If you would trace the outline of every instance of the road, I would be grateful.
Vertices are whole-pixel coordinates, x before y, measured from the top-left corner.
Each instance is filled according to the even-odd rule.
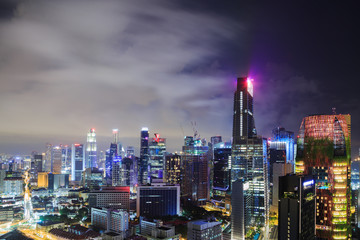
[[[273,226],[270,232],[270,240],[277,240],[278,238],[278,226]]]

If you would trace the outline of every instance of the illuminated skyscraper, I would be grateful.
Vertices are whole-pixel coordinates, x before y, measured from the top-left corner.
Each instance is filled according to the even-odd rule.
[[[148,176],[149,174],[150,179],[158,178],[162,179],[163,177],[164,164],[164,160],[166,149],[166,139],[164,138],[160,138],[160,134],[154,133],[155,137],[151,139],[152,140],[148,143],[149,145],[148,152],[149,150],[149,161],[148,163],[149,167],[149,171]]]
[[[146,184],[148,179],[147,178],[148,173],[147,168],[148,170],[149,149],[149,133],[148,128],[144,127],[141,131],[140,153],[139,168],[138,166],[139,175],[138,173],[139,180],[139,184]]]
[[[301,124],[297,146],[296,168],[296,172],[313,175],[316,182],[316,237],[323,239],[351,239],[351,224],[350,220],[351,212],[350,172],[351,168],[350,162],[351,156],[351,119],[350,115],[332,114],[334,115],[313,115],[304,118]]]
[[[181,197],[185,203],[191,203],[197,205],[205,205],[210,197],[210,176],[209,159],[211,158],[211,154],[209,151],[209,147],[202,143],[201,139],[196,139],[189,145],[183,146],[183,150],[181,154]],[[187,144],[187,138],[185,138],[185,144]]]
[[[170,153],[169,153],[165,156],[164,182],[171,184],[180,184],[181,178],[181,156],[175,153],[176,154]]]
[[[97,150],[96,137],[96,133],[94,128],[92,128],[87,134],[86,153],[86,160],[85,167],[88,168],[96,168],[97,166]]]
[[[71,176],[71,180],[74,181],[81,181],[82,179],[82,173],[85,169],[85,150],[83,146],[83,144],[73,144],[72,147],[72,157]]]
[[[51,155],[51,172],[54,173],[61,173],[62,165],[62,145],[58,145],[60,146],[55,146],[52,148]]]
[[[234,218],[231,220],[235,223],[243,222],[244,224],[245,237],[249,232],[250,228],[255,226],[259,227],[264,226],[267,232],[268,221],[269,217],[269,182],[267,154],[267,140],[262,138],[261,136],[257,136],[254,122],[253,111],[253,84],[251,79],[247,78],[237,78],[237,89],[234,95],[233,139],[231,163],[231,181],[234,182],[240,180],[249,185],[245,194],[244,192],[244,214],[235,214],[234,216],[244,217],[243,221]],[[237,239],[240,236],[233,236]]]
[[[256,135],[256,131],[255,126],[253,114],[253,86],[252,79],[248,78],[237,78],[237,89],[234,94],[234,101],[233,124],[233,144],[237,144],[244,138],[251,138]]]
[[[112,184],[113,179],[112,175],[113,171],[114,159],[117,158],[118,154],[118,143],[117,145],[118,137],[118,129],[113,129],[113,141],[110,145],[110,150],[109,148],[106,152],[105,171],[105,175],[106,183],[110,185]]]
[[[296,146],[293,132],[287,131],[283,127],[278,127],[272,130],[273,135],[270,141],[268,141],[270,170],[269,173],[270,173],[271,195],[272,210],[277,212],[278,206],[279,177],[290,173],[294,173],[295,161],[295,152]]]
[[[71,172],[71,146],[67,145],[63,145],[62,148],[62,162],[61,173],[66,174],[70,174]]]

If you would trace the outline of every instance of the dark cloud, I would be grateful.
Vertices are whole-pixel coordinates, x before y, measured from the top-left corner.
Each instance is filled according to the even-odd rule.
[[[0,10],[0,112],[1,116],[0,135],[0,152],[28,152],[34,149],[42,150],[46,141],[58,143],[84,142],[87,129],[96,127],[100,143],[104,149],[108,143],[112,128],[119,128],[121,138],[125,144],[138,146],[141,126],[148,126],[151,132],[158,132],[168,139],[169,151],[180,149],[183,134],[192,134],[191,121],[196,121],[201,135],[207,138],[213,135],[223,135],[226,140],[231,138],[234,82],[236,77],[250,74],[255,80],[255,114],[258,133],[268,137],[272,128],[281,125],[290,130],[297,132],[303,116],[314,113],[331,113],[331,107],[337,107],[339,113],[351,113],[355,124],[359,118],[357,89],[353,86],[357,80],[358,50],[358,22],[356,8],[347,3],[339,7],[333,3],[316,2],[311,4],[223,2],[215,1],[200,2],[188,1],[76,1],[3,1]],[[353,123],[353,146],[359,146],[359,127]]]

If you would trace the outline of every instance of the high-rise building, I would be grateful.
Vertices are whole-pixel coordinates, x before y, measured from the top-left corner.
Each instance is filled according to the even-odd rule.
[[[64,188],[68,188],[69,186],[69,174],[58,174],[48,173],[48,188],[49,192],[54,192],[52,191],[56,190],[61,187]]]
[[[272,130],[273,136],[268,142],[269,156],[270,169],[269,174],[270,178],[270,196],[272,211],[277,212],[278,206],[279,177],[294,172],[295,162],[295,154],[296,144],[294,138],[294,132],[286,131],[285,128],[279,127]]]
[[[153,184],[150,186],[138,186],[137,191],[137,216],[142,216],[150,218],[160,217],[172,215],[180,215],[180,186],[172,185],[167,185],[163,184]]]
[[[148,144],[148,148],[149,158],[148,163],[149,167],[148,174],[150,181],[155,178],[156,179],[162,179],[163,177],[164,163],[164,159],[166,151],[166,139],[164,138],[160,138],[160,134],[155,133],[154,136]]]
[[[126,211],[121,209],[101,208],[92,208],[91,211],[91,219],[92,225],[103,229],[107,232],[111,231],[114,232],[118,233],[122,233],[122,237],[125,238],[126,236],[126,232],[129,228],[129,215]]]
[[[265,236],[268,230],[269,210],[269,175],[267,155],[267,140],[257,135],[254,122],[253,111],[253,84],[251,79],[247,78],[237,78],[237,89],[234,95],[233,139],[232,147],[231,168],[231,182],[241,180],[249,186],[244,196],[245,200],[245,219],[236,221],[244,223],[245,235],[247,235],[249,230],[256,225],[258,227],[265,226]]]
[[[164,180],[166,183],[173,184],[180,184],[181,176],[181,156],[175,153],[169,153],[165,155]]]
[[[213,220],[209,221],[205,220],[198,220],[196,221],[188,222],[187,227],[188,227],[187,238],[189,240],[206,240],[210,239],[215,240],[222,240],[222,235],[221,222],[220,222]]]
[[[102,185],[103,187],[103,175],[104,175],[103,171],[97,168],[88,168],[83,171],[82,184],[85,187],[91,189],[89,190],[99,189]]]
[[[233,191],[232,189],[231,200],[232,209],[231,220],[231,240],[245,240],[246,233],[245,226],[245,222],[248,222],[249,220],[246,221],[245,219],[249,219],[250,217],[248,214],[249,211],[246,210],[246,202],[251,198],[247,192],[249,188],[249,182],[244,182],[241,178],[232,183]]]
[[[61,173],[62,167],[62,145],[58,145],[60,146],[54,146],[52,147],[51,156],[51,172],[56,173]]]
[[[278,234],[278,240],[314,240],[315,238],[315,182],[312,176],[305,176],[290,174],[285,176],[281,176],[279,182],[279,193],[278,197],[279,201]]]
[[[43,155],[39,154],[35,154],[34,156],[33,154],[33,159],[31,163],[31,168],[30,175],[32,180],[36,182],[37,182],[38,174],[40,172],[42,172],[42,169]]]
[[[119,165],[122,157],[118,158],[119,154],[118,149],[118,129],[113,129],[112,134],[113,132],[113,141],[110,145],[110,147],[106,152],[105,171],[105,180],[108,185],[112,185],[113,181],[114,183],[113,172],[117,173],[118,171],[117,172],[118,169],[113,170],[114,161],[115,161],[117,165]],[[115,176],[115,183],[117,180],[117,176]],[[117,167],[116,165],[115,168],[120,168],[120,166]]]
[[[139,184],[146,184],[148,181],[148,170],[149,150],[149,133],[148,128],[144,127],[141,131],[140,151],[140,157],[138,170],[139,172],[138,176],[139,178]]]
[[[355,210],[354,216],[353,218],[354,224],[358,227],[360,227],[360,154],[359,152],[359,156],[353,160],[352,159],[351,166],[351,184],[352,202],[352,206],[354,206]]]
[[[297,145],[296,172],[300,173],[313,175],[316,183],[316,237],[323,239],[351,239],[351,222],[350,218],[351,214],[350,174],[351,144],[351,119],[350,115],[334,114],[332,115],[312,115],[304,118],[301,124]]]
[[[85,150],[83,146],[83,144],[72,144],[72,152],[71,150],[72,156],[71,160],[72,165],[71,170],[71,180],[74,181],[81,181],[82,177],[82,173],[85,169]]]
[[[85,168],[96,168],[97,166],[97,150],[96,137],[96,133],[94,128],[91,128],[87,134],[86,153],[86,154]]]
[[[112,186],[122,186],[122,178],[121,174],[122,170],[122,160],[120,156],[114,156],[112,164],[112,175],[111,173],[112,179]]]
[[[234,94],[234,101],[233,124],[233,144],[237,144],[241,142],[239,141],[244,138],[251,138],[256,135],[256,131],[255,126],[253,114],[253,86],[252,79],[248,78],[237,78],[237,89]]]
[[[133,146],[127,146],[126,151],[126,157],[130,158],[134,156],[135,156],[135,150]]]
[[[211,157],[208,146],[205,146],[200,139],[195,139],[197,140],[192,141],[187,145],[183,146],[183,150],[181,154],[181,196],[184,203],[191,203],[197,205],[205,205],[210,198],[210,175],[209,160]],[[187,144],[187,138],[185,138],[185,144]]]
[[[48,172],[52,171],[51,170],[52,148],[52,144],[48,143],[46,145],[46,149],[45,156],[43,160],[43,168],[42,166],[43,171]]]
[[[230,206],[226,206],[225,201],[227,192],[230,191],[231,179],[230,167],[231,165],[231,143],[221,142],[213,145],[213,192],[212,201],[215,207],[228,211]]]
[[[130,189],[129,187],[125,187],[121,186],[123,187],[104,187],[100,190],[91,191],[88,198],[89,206],[90,208],[95,207],[103,208],[103,207],[107,208],[122,209],[129,211],[130,207]]]
[[[63,145],[62,148],[62,162],[61,173],[66,174],[70,174],[71,172],[71,146],[67,145]]]

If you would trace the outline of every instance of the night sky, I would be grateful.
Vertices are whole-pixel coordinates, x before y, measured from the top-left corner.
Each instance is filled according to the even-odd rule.
[[[232,127],[233,94],[237,77],[249,75],[254,78],[255,120],[258,134],[270,138],[273,127],[282,126],[297,133],[303,117],[314,113],[331,114],[334,106],[337,112],[352,114],[352,136],[353,156],[357,155],[360,144],[359,78],[360,60],[360,20],[359,9],[355,4],[325,1],[291,3],[283,2],[254,3],[250,1],[239,3],[230,3],[226,1],[111,1],[2,1],[0,8],[0,152],[29,154],[33,150],[44,151],[46,142],[57,144],[85,143],[88,128],[96,128],[100,150],[105,150],[111,139],[111,128],[119,128],[120,139],[124,144],[138,147],[141,127],[148,126],[151,134],[157,132],[167,139],[168,151],[180,150],[183,143],[183,135],[193,135],[191,121],[196,121],[199,134],[209,140],[212,135],[222,135],[225,140],[230,140]]]

